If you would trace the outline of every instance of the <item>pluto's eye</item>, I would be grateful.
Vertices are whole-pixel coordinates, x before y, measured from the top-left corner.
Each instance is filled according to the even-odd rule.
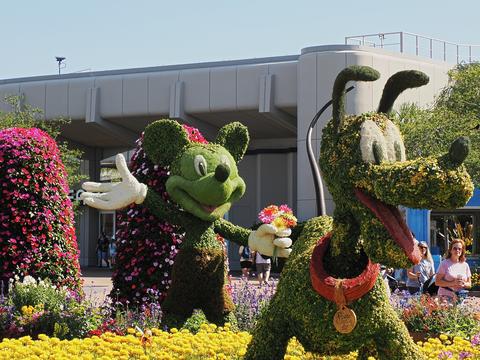
[[[381,146],[379,142],[378,141],[374,141],[372,147],[373,156],[376,164],[380,164],[384,159],[385,155]]]
[[[402,149],[400,144],[398,143],[400,142],[396,142],[394,143],[395,157],[397,161],[402,161]]]
[[[367,120],[361,125],[360,136],[361,134],[360,144],[362,159],[366,162],[377,164],[379,164],[384,161],[388,160],[387,153],[387,147],[384,135],[380,128],[376,125],[375,121]]]
[[[207,173],[207,163],[205,159],[202,155],[196,155],[194,159],[194,166],[196,173],[200,176],[205,176]]]
[[[387,157],[389,161],[406,161],[405,148],[402,137],[398,128],[394,123],[389,120],[386,124],[385,135],[386,142],[387,148]]]

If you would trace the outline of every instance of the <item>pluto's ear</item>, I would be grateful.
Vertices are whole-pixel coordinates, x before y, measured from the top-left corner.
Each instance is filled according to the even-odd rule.
[[[220,129],[216,139],[214,143],[221,145],[229,151],[237,163],[242,159],[247,149],[249,142],[249,135],[247,127],[239,122],[234,122],[224,126]]]
[[[163,166],[169,166],[178,155],[184,152],[185,147],[189,144],[188,136],[181,124],[176,121],[167,119],[162,119],[149,124],[146,128],[144,133],[143,148],[148,158],[154,163]]]
[[[371,67],[366,66],[352,65],[342,70],[336,77],[332,93],[332,110],[333,124],[337,133],[343,125],[345,114],[345,96],[346,92],[345,90],[346,84],[350,81],[375,81],[380,77],[380,73]]]
[[[377,112],[386,114],[391,111],[394,103],[398,96],[405,90],[409,88],[414,88],[419,87],[425,85],[429,82],[429,77],[424,73],[419,71],[413,70],[406,70],[404,71],[400,71],[391,76],[386,82]]]

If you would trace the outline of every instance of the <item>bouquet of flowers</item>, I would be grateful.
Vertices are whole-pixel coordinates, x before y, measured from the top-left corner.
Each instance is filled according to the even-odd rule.
[[[285,204],[278,206],[274,205],[270,205],[265,208],[259,213],[258,218],[262,224],[269,224],[274,225],[277,229],[277,235],[285,236],[289,236],[291,232],[289,230],[297,225],[297,218],[293,215],[293,211]],[[277,247],[274,248],[273,257],[274,261],[278,260],[276,254],[277,252]]]

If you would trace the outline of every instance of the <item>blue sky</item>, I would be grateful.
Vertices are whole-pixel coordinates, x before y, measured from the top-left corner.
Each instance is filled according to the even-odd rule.
[[[0,79],[41,75],[52,75],[58,72],[55,56],[66,56],[66,67],[61,73],[67,73],[88,70],[95,71],[127,68],[299,54],[303,47],[344,43],[344,36],[383,32],[403,31],[416,33],[454,42],[480,45],[480,28],[479,24],[480,2],[471,0],[460,1],[368,1],[258,0],[213,0],[195,1],[185,0],[163,1],[85,0],[79,1],[26,0],[2,2],[0,26],[1,35]]]

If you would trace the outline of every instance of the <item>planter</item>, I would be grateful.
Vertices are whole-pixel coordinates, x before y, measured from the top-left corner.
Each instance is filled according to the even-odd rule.
[[[419,341],[425,342],[429,337],[427,333],[419,331],[409,331],[409,333],[412,339],[415,343]]]

